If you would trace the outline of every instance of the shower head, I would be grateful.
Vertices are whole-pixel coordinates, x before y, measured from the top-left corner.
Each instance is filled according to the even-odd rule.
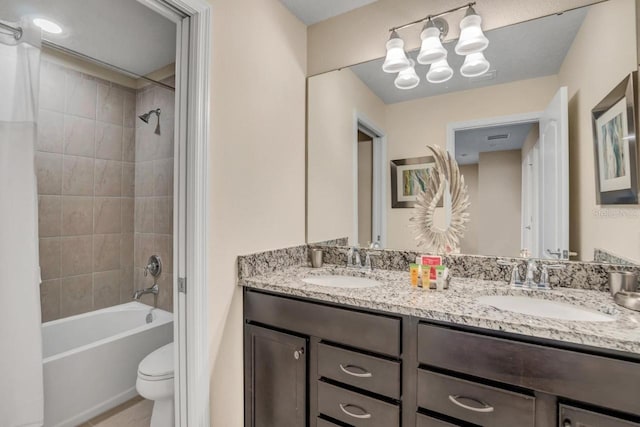
[[[152,110],[144,114],[138,116],[145,123],[149,123],[149,120],[152,114],[156,114],[158,119],[156,128],[154,133],[157,135],[160,135],[160,126],[159,119],[161,111],[160,108],[156,108],[158,109]]]

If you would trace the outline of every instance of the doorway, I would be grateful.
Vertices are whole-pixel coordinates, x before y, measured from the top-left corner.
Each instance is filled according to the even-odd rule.
[[[354,166],[353,190],[354,194],[354,217],[353,221],[354,239],[353,244],[361,247],[382,248],[386,247],[386,212],[385,208],[386,182],[384,173],[386,164],[386,137],[384,131],[378,127],[370,120],[360,114],[356,114],[355,126],[353,162]]]

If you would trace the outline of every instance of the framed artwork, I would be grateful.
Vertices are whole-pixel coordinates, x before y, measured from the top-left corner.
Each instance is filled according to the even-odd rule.
[[[418,194],[425,190],[431,175],[431,171],[435,166],[434,158],[430,156],[405,159],[394,160],[390,162],[391,170],[391,182],[392,208],[413,208]],[[438,208],[443,206],[442,200],[439,201]]]
[[[636,106],[635,87],[637,83],[637,73],[635,72],[628,76],[605,97],[592,111],[595,167],[596,193],[597,204],[604,205],[637,204],[639,183],[638,176],[638,154],[636,136]]]

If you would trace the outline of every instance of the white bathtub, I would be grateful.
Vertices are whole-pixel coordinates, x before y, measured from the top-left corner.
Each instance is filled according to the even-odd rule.
[[[145,318],[152,307],[136,302],[125,304],[49,322],[43,324],[43,353],[45,416],[45,427],[75,426],[137,395],[135,387],[138,363],[149,353],[173,340],[173,314],[157,309],[153,310],[153,321],[147,325]]]

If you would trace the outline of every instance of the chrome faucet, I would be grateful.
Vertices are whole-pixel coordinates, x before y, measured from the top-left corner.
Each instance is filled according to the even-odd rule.
[[[159,291],[159,287],[157,283],[158,279],[162,272],[162,263],[161,258],[157,255],[153,255],[149,257],[147,264],[144,269],[144,274],[145,278],[149,273],[153,278],[153,286],[143,289],[136,290],[133,295],[133,299],[137,301],[145,294],[154,294],[154,306],[156,309],[158,305],[157,303]]]
[[[540,290],[552,290],[549,279],[549,270],[557,270],[565,268],[565,266],[561,264],[542,264],[540,270],[541,270],[539,283],[536,283],[535,279],[538,269],[538,264],[535,259],[528,258],[526,266],[526,272],[524,280],[521,277],[518,268],[520,263],[499,260],[498,264],[512,267],[509,285],[513,288],[519,289]]]
[[[349,248],[347,252],[347,268],[352,268],[371,271],[373,270],[371,260],[371,254],[368,252],[365,253],[365,260],[363,265],[362,262],[360,249],[354,246]]]

